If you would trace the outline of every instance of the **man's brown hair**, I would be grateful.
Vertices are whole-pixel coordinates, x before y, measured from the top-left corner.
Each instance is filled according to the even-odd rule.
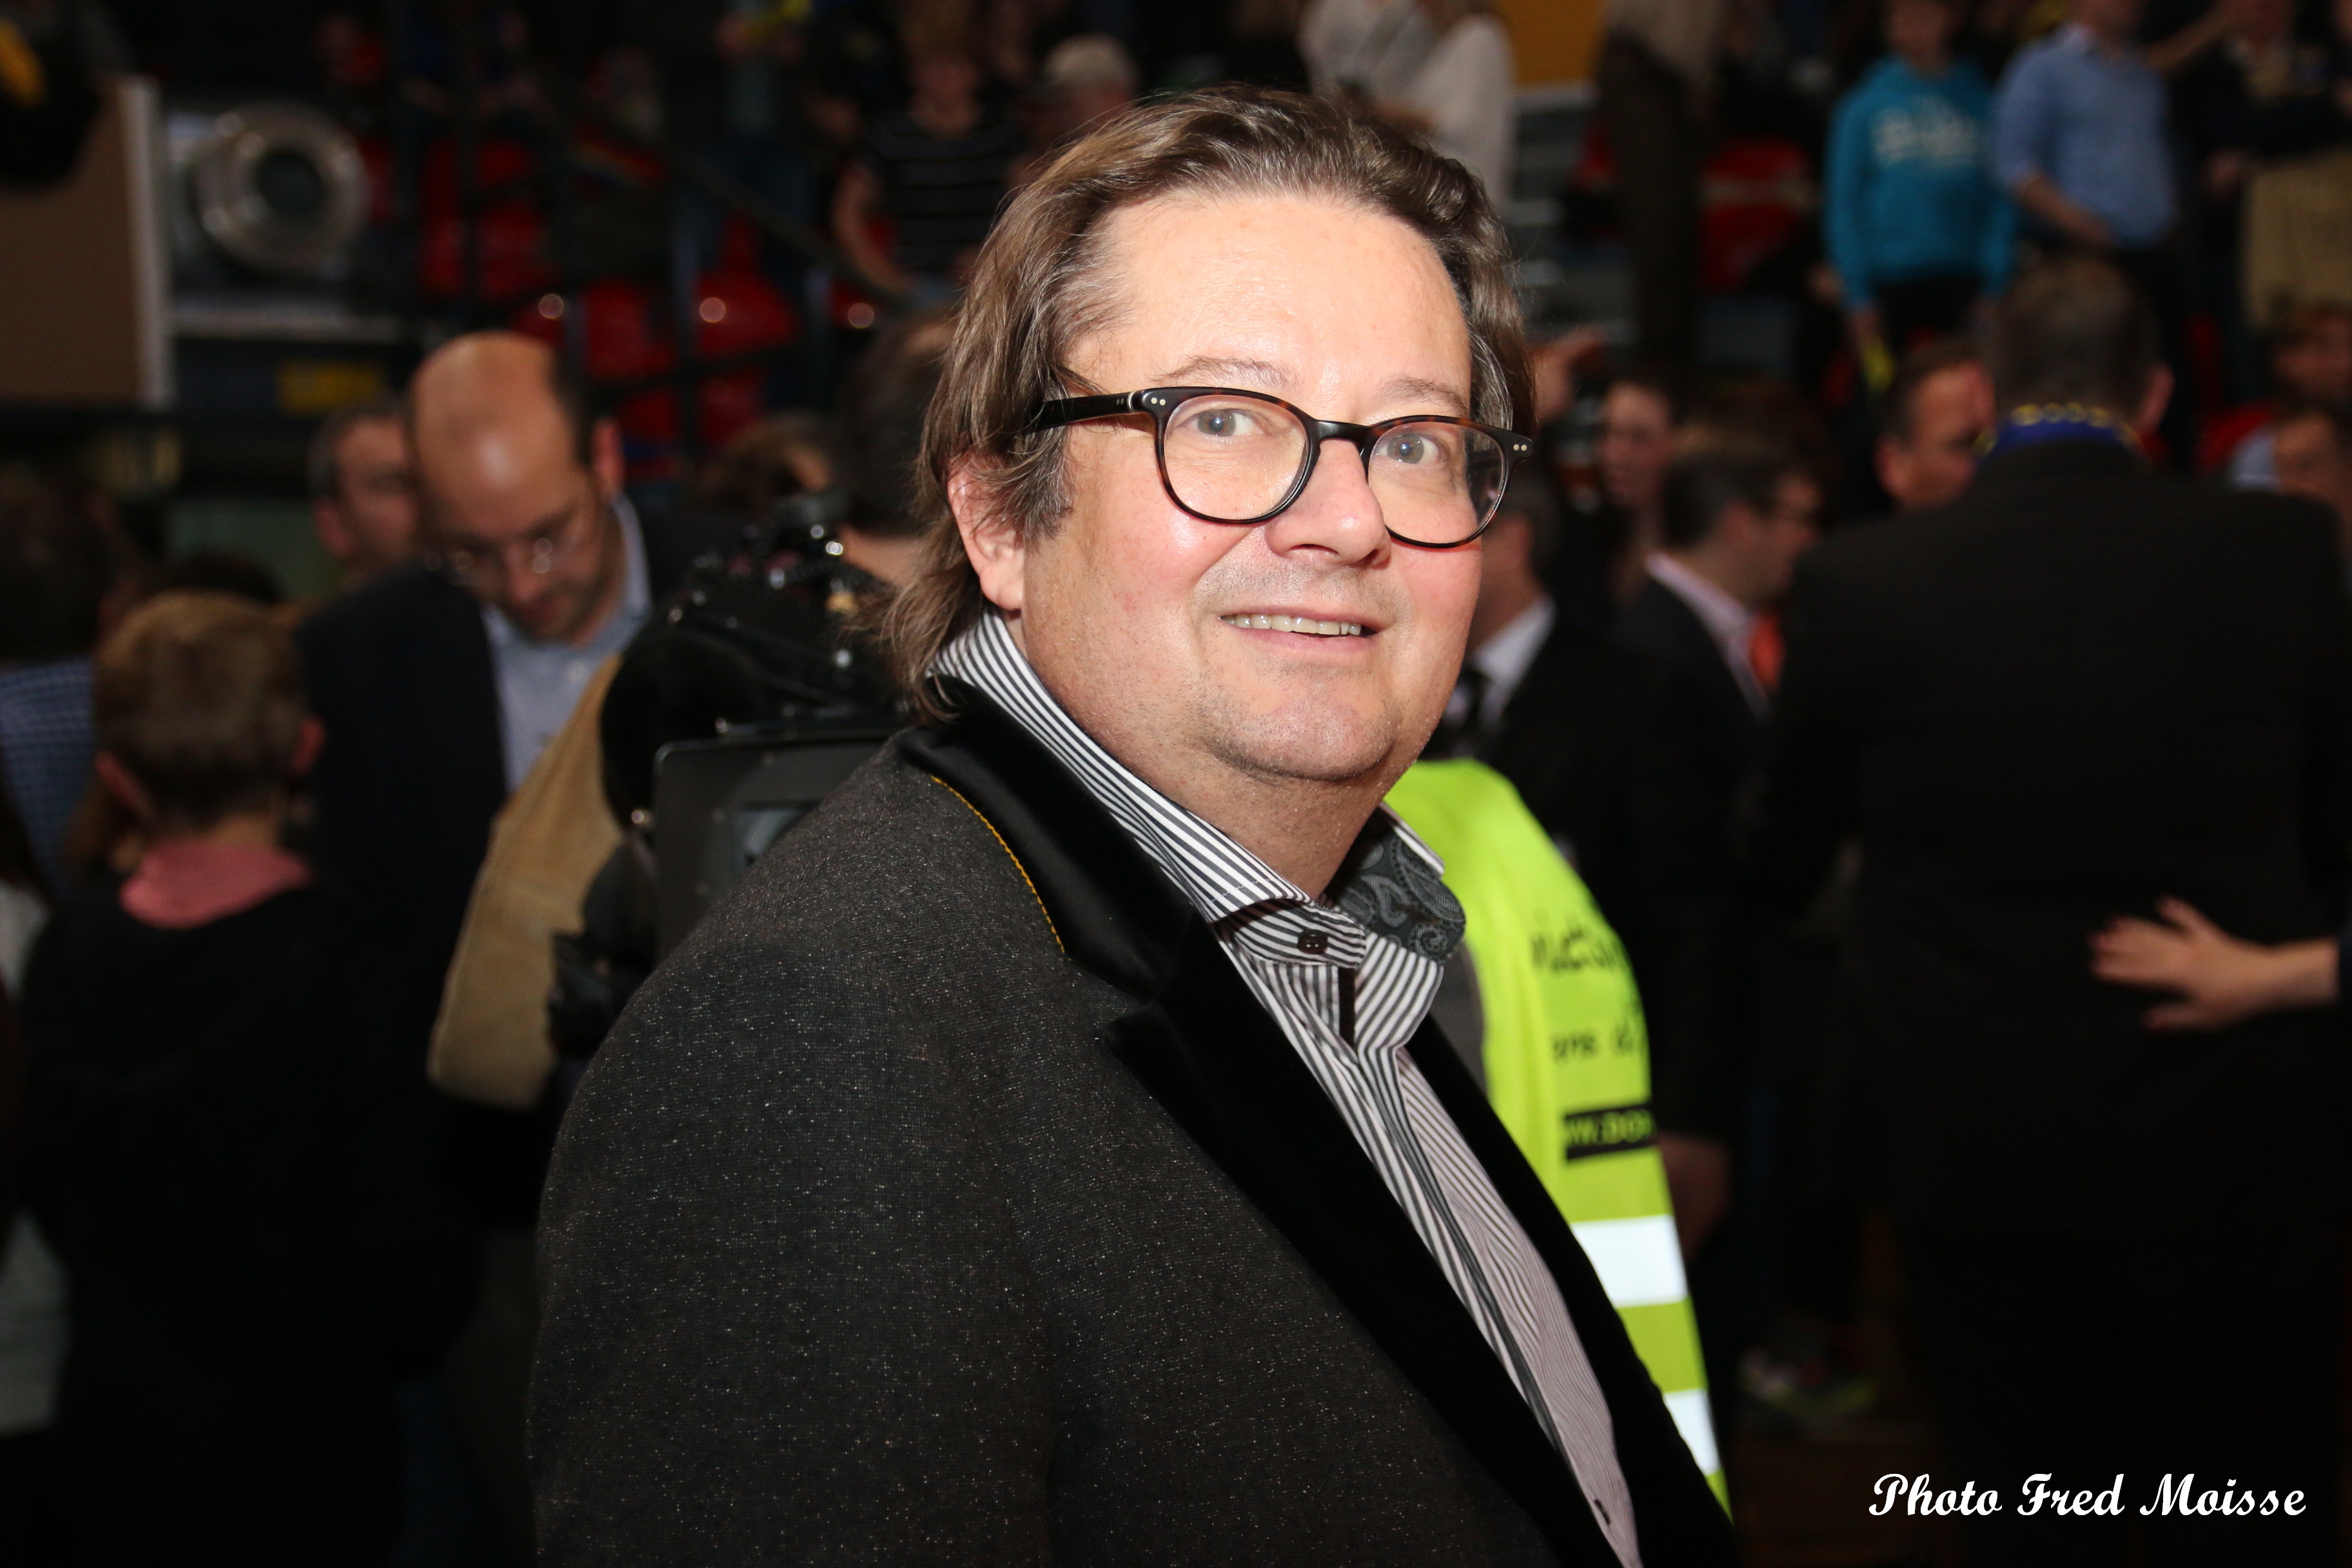
[[[325,418],[315,432],[307,454],[306,473],[310,492],[314,499],[341,500],[342,495],[341,448],[344,440],[356,427],[373,423],[403,424],[404,415],[401,400],[388,394],[341,408]]]
[[[919,720],[944,716],[928,671],[939,654],[982,614],[984,601],[950,513],[946,489],[951,465],[971,460],[992,513],[1020,532],[1050,530],[1068,509],[1061,479],[1066,432],[1028,428],[1040,401],[1067,395],[1132,390],[1083,386],[1066,365],[1072,344],[1112,319],[1118,301],[1103,268],[1102,219],[1118,209],[1176,195],[1218,197],[1285,194],[1336,200],[1399,219],[1431,243],[1463,307],[1473,349],[1471,400],[1476,418],[1513,426],[1528,405],[1526,357],[1503,230],[1474,174],[1394,131],[1312,96],[1231,87],[1133,108],[1110,119],[1072,145],[1011,201],[980,253],[926,425],[916,504],[930,536],[927,563],[880,613],[878,631],[894,672]]]
[[[1759,516],[1769,516],[1777,505],[1782,481],[1807,475],[1807,466],[1795,447],[1764,431],[1732,424],[1696,424],[1678,432],[1663,489],[1663,543],[1671,550],[1695,549],[1714,534],[1727,509],[1740,502]]]
[[[92,701],[97,748],[113,755],[144,789],[160,827],[198,831],[234,813],[265,808],[289,781],[307,711],[292,637],[270,614],[246,601],[217,593],[171,593],[159,595],[136,610],[98,651],[93,676]]]
[[[2273,351],[2305,346],[2320,337],[2329,327],[2352,321],[2352,303],[2328,299],[2311,299],[2296,302],[2284,309],[2273,334]]]
[[[1920,391],[1937,376],[1957,370],[1983,364],[1983,352],[1974,342],[1965,337],[1950,336],[1918,344],[1904,355],[1881,405],[1881,436],[1905,445],[1912,439],[1918,411],[1916,405]]]
[[[0,661],[47,660],[88,653],[97,640],[102,605],[118,574],[117,553],[104,529],[60,485],[26,465],[0,466]]]
[[[2032,405],[2077,404],[2127,416],[2135,413],[2158,362],[2155,323],[2144,301],[2121,272],[2105,261],[2080,255],[2062,257],[2032,268],[2013,285],[1996,310],[1987,357],[2000,412]]]

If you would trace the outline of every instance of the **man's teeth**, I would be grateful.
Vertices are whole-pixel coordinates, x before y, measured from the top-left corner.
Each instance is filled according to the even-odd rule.
[[[1284,615],[1227,615],[1220,618],[1227,624],[1246,629],[1275,630],[1328,637],[1361,637],[1364,631],[1360,624],[1331,621],[1320,621]]]

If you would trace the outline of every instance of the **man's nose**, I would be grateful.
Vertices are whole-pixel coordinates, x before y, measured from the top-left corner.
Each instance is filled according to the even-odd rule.
[[[1265,525],[1267,547],[1278,553],[1304,551],[1327,552],[1343,561],[1357,562],[1377,555],[1390,542],[1383,509],[1370,485],[1360,452],[1352,443],[1335,437],[1324,444],[1310,480],[1297,500]]]
[[[499,581],[500,596],[506,604],[520,607],[531,605],[546,597],[551,586],[549,575],[532,571],[527,565],[519,571],[510,563]]]

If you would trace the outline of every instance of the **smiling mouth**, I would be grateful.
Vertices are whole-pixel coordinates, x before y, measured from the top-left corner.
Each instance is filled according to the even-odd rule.
[[[1224,624],[1243,629],[1270,630],[1328,637],[1365,636],[1363,627],[1358,623],[1312,619],[1286,615],[1240,614],[1219,616]]]

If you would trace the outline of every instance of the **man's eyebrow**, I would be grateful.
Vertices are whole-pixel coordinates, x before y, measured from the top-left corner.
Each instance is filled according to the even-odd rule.
[[[1267,361],[1222,356],[1197,356],[1169,371],[1164,384],[1230,384],[1245,390],[1287,388],[1293,377],[1286,368]],[[1438,405],[1436,411],[1467,415],[1468,402],[1460,389],[1445,383],[1415,376],[1391,378],[1381,389],[1382,401]]]
[[[1403,401],[1423,401],[1443,405],[1443,411],[1466,416],[1470,411],[1467,400],[1460,389],[1450,384],[1420,377],[1408,376],[1392,379],[1382,389],[1384,398]]]
[[[1256,387],[1286,388],[1293,383],[1288,370],[1267,361],[1234,357],[1198,355],[1166,373],[1165,384],[1210,384],[1220,381],[1235,382],[1246,389]]]

